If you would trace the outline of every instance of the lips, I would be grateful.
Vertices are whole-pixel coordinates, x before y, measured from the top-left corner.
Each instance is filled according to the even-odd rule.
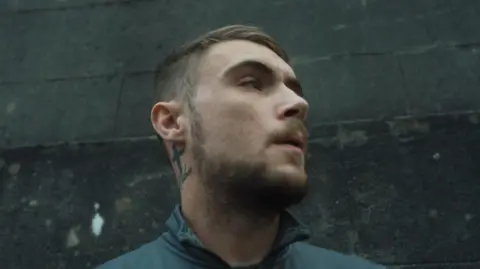
[[[281,140],[278,141],[278,144],[290,145],[298,148],[305,152],[306,146],[306,142],[304,138],[300,136],[294,136],[290,137],[286,137]]]

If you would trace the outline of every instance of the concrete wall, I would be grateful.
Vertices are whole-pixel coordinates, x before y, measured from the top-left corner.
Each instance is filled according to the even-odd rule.
[[[0,3],[0,115],[0,146],[11,147],[70,141],[109,140],[126,137],[151,135],[148,117],[152,94],[152,82],[151,73],[156,63],[174,46],[209,29],[231,23],[249,23],[259,25],[274,36],[291,53],[296,70],[306,87],[306,94],[312,106],[310,121],[314,124],[344,120],[430,114],[479,109],[480,37],[478,33],[480,1],[421,0],[389,1],[385,0],[259,1],[208,0],[204,1],[129,0],[42,0],[38,1],[6,0]]]
[[[398,268],[480,268],[479,190],[480,136],[480,36],[480,0],[391,0],[203,1],[129,0],[44,0],[38,1],[0,0],[0,264],[5,268],[88,268],[154,239],[163,229],[163,223],[178,199],[178,193],[157,141],[147,138],[152,133],[148,119],[152,93],[152,68],[171,47],[206,30],[229,23],[253,23],[263,27],[283,44],[292,56],[295,69],[305,86],[311,109],[309,124],[312,135],[309,171],[314,191],[295,211],[313,230],[313,244],[363,256]],[[106,221],[102,234],[96,238],[89,229],[96,202],[100,205],[99,212]]]
[[[478,179],[480,170],[480,113],[467,115],[438,116],[424,118],[328,125],[313,128],[307,167],[313,189],[311,195],[293,211],[311,228],[313,244],[347,253],[354,253],[395,268],[446,269],[480,269],[480,185]],[[0,259],[3,269],[32,268],[57,268],[80,269],[89,268],[124,253],[158,237],[164,229],[163,224],[178,200],[178,190],[158,141],[146,139],[103,143],[69,144],[47,147],[35,147],[7,150],[0,153],[0,174],[3,197],[0,212]],[[105,221],[101,235],[97,237],[91,232],[91,223],[94,216],[96,202],[100,206],[99,213]]]

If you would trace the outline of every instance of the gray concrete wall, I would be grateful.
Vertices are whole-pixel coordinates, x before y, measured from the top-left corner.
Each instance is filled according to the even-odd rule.
[[[480,150],[480,96],[480,0],[384,0],[212,1],[120,0],[44,0],[38,1],[0,0],[0,232],[0,264],[6,269],[29,268],[89,268],[156,238],[163,229],[162,225],[179,197],[158,141],[147,138],[151,133],[148,117],[152,94],[152,69],[171,47],[206,30],[229,23],[250,23],[260,25],[277,38],[292,55],[294,66],[305,87],[310,104],[311,154],[308,167],[314,191],[294,212],[313,229],[313,244],[363,256],[396,268],[480,269],[479,176]],[[90,231],[94,203],[98,203],[106,224],[98,239]]]
[[[480,268],[480,188],[478,181],[480,170],[480,113],[467,115],[436,116],[424,118],[327,125],[311,129],[310,154],[307,165],[312,187],[311,195],[293,211],[310,227],[313,237],[310,243],[346,253],[354,253],[397,269],[475,269]],[[33,268],[70,269],[85,269],[104,262],[156,238],[165,230],[163,224],[178,200],[178,190],[158,140],[144,140],[78,144],[13,149],[0,152],[0,172],[2,200],[0,207],[0,263],[3,269]],[[99,213],[105,221],[101,235],[96,237],[91,230],[95,202],[100,205]]]
[[[152,91],[151,73],[156,63],[174,46],[209,29],[231,23],[249,23],[259,25],[274,36],[291,53],[298,75],[306,86],[306,95],[311,103],[310,123],[315,124],[334,121],[391,117],[406,115],[420,115],[480,109],[480,36],[478,31],[480,2],[475,0],[448,1],[444,0],[401,1],[371,0],[227,1],[105,0],[42,0],[38,1],[4,0],[0,5],[0,147],[12,147],[70,141],[105,140],[148,135],[152,133],[148,120]]]

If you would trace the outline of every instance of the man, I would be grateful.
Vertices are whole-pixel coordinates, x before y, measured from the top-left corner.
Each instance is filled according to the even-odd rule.
[[[341,254],[316,247],[300,242],[308,238],[308,233],[285,209],[300,202],[307,192],[308,188],[304,157],[307,150],[307,133],[304,123],[308,108],[308,104],[303,95],[301,86],[288,62],[288,56],[271,37],[254,27],[234,25],[212,31],[184,46],[165,60],[156,73],[156,103],[151,111],[151,121],[156,132],[163,141],[177,178],[181,194],[181,202],[167,222],[168,231],[154,241],[103,265],[99,269],[188,269],[218,268],[327,269],[384,268],[359,258]]]

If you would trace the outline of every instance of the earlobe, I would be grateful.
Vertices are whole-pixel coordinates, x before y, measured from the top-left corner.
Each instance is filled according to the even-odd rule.
[[[181,105],[174,101],[168,102],[159,102],[154,105],[151,111],[151,120],[153,127],[158,135],[165,141],[180,141],[184,140],[185,127],[181,119],[182,115]]]

